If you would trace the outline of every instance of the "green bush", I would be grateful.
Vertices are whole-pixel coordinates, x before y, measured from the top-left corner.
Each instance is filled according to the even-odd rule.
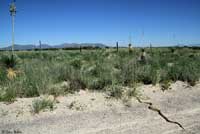
[[[143,65],[145,66],[141,66],[138,68],[137,77],[137,81],[139,82],[143,82],[145,84],[154,84],[154,86],[157,82],[157,78],[158,80],[157,75],[158,77],[157,71],[153,66],[149,65]]]
[[[9,68],[15,68],[17,66],[18,60],[17,56],[15,55],[4,55],[0,58],[0,62],[4,67]]]
[[[168,79],[170,79],[174,81],[177,81],[178,80],[187,82],[192,85],[195,85],[196,81],[200,80],[199,79],[199,77],[198,66],[196,64],[192,63],[190,63],[190,61],[185,60],[181,62],[176,64],[172,67],[168,69]]]
[[[119,99],[121,99],[123,95],[124,90],[123,92],[123,87],[121,86],[115,85],[111,85],[113,86],[110,86],[107,90],[108,93],[107,93],[109,97]]]
[[[80,69],[81,67],[81,63],[82,65],[81,60],[80,58],[74,58],[70,63],[70,65],[76,69]]]
[[[42,98],[44,99],[38,99],[33,101],[32,104],[32,111],[34,114],[38,114],[40,111],[48,109],[52,111],[54,108],[54,101],[48,99]]]
[[[13,88],[12,85],[8,85],[8,87],[1,89],[0,90],[0,103],[1,101],[4,102],[13,102],[17,96],[16,93],[14,86]]]
[[[126,59],[120,63],[122,64],[122,65],[119,78],[119,83],[120,83],[125,86],[129,86],[134,83],[135,80],[136,82],[136,78],[137,66],[132,59],[130,62],[128,59]]]
[[[7,77],[6,70],[4,68],[0,67],[0,83],[2,86],[3,82],[4,84],[7,79]]]

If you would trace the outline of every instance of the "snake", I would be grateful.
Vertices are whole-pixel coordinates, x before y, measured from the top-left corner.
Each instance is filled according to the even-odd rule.
[[[142,101],[139,97],[136,97],[136,99],[137,99],[139,103],[147,104],[148,105],[148,109],[149,109],[156,112],[167,122],[172,123],[177,125],[184,130],[186,129],[183,127],[184,126],[179,123],[180,122],[173,121],[169,119],[167,118],[169,117],[167,117],[163,114],[161,110],[153,106],[153,103],[149,102]]]

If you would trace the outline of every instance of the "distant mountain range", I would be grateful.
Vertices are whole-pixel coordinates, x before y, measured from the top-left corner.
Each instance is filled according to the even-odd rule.
[[[74,43],[63,43],[63,44],[52,46],[47,44],[43,44],[41,45],[41,49],[45,49],[58,48],[58,49],[65,48],[79,48],[80,46],[83,47],[96,47],[103,48],[107,47],[106,45],[99,43],[80,43],[82,44]],[[31,45],[33,44],[23,45],[15,44],[15,50],[27,50],[40,49],[40,46],[38,45]],[[12,48],[12,46],[7,46],[9,47],[0,48],[0,50],[11,50]]]
[[[200,47],[200,44],[191,44],[188,46],[193,47]],[[186,46],[187,46],[187,45],[186,44]]]
[[[107,45],[100,43],[79,43],[81,44],[77,43],[62,43],[64,44],[56,45],[52,46],[47,44],[42,44],[41,47],[43,49],[50,49],[57,48],[55,49],[70,48],[79,48],[80,46],[85,47],[94,47],[103,48],[108,47]],[[40,46],[38,45],[33,45],[31,44],[27,45],[23,45],[15,44],[15,50],[27,50],[40,49]],[[175,45],[175,47],[182,47],[186,46],[191,47],[200,47],[200,44],[177,44],[179,45]],[[9,47],[0,48],[0,50],[11,50],[12,48],[12,46],[7,46]],[[155,46],[154,47],[158,46],[156,47],[160,47],[157,45]],[[172,47],[174,46],[170,46],[168,47]],[[164,47],[166,46],[161,46]],[[125,47],[127,47],[126,45]]]
[[[192,47],[200,47],[200,44],[178,44],[174,46],[185,47],[183,46]]]

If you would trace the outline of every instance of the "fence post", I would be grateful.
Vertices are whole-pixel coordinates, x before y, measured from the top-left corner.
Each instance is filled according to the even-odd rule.
[[[82,46],[80,46],[80,54],[82,51]]]
[[[130,42],[128,46],[129,48],[129,53],[133,52],[132,51],[131,48],[132,44]]]
[[[150,48],[151,56],[153,55],[152,46],[151,42],[150,44]]]
[[[117,53],[118,51],[118,42],[116,42],[116,43]]]

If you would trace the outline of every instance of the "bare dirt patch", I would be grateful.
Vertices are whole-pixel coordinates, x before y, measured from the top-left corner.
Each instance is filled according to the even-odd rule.
[[[53,134],[59,133],[63,134],[67,133],[74,134],[80,133],[81,134],[133,134],[151,134],[149,133],[158,134],[198,134],[200,131],[200,98],[199,100],[200,92],[200,84],[198,84],[194,87],[191,87],[184,83],[180,82],[171,85],[171,89],[163,92],[157,84],[157,86],[145,85],[138,87],[143,95],[141,98],[145,101],[151,102],[156,108],[160,109],[167,118],[175,122],[179,122],[183,126],[185,130],[181,129],[178,125],[167,122],[156,112],[148,109],[148,105],[140,103],[135,99],[131,99],[131,106],[127,107],[122,100],[107,99],[105,93],[99,92],[81,91],[75,94],[57,98],[56,108],[52,111],[45,111],[35,115],[34,116],[31,112],[32,101],[39,98],[28,98],[18,99],[13,103],[8,105],[0,102],[0,133],[4,133],[9,132],[14,134],[15,132],[27,134],[51,133]]]

